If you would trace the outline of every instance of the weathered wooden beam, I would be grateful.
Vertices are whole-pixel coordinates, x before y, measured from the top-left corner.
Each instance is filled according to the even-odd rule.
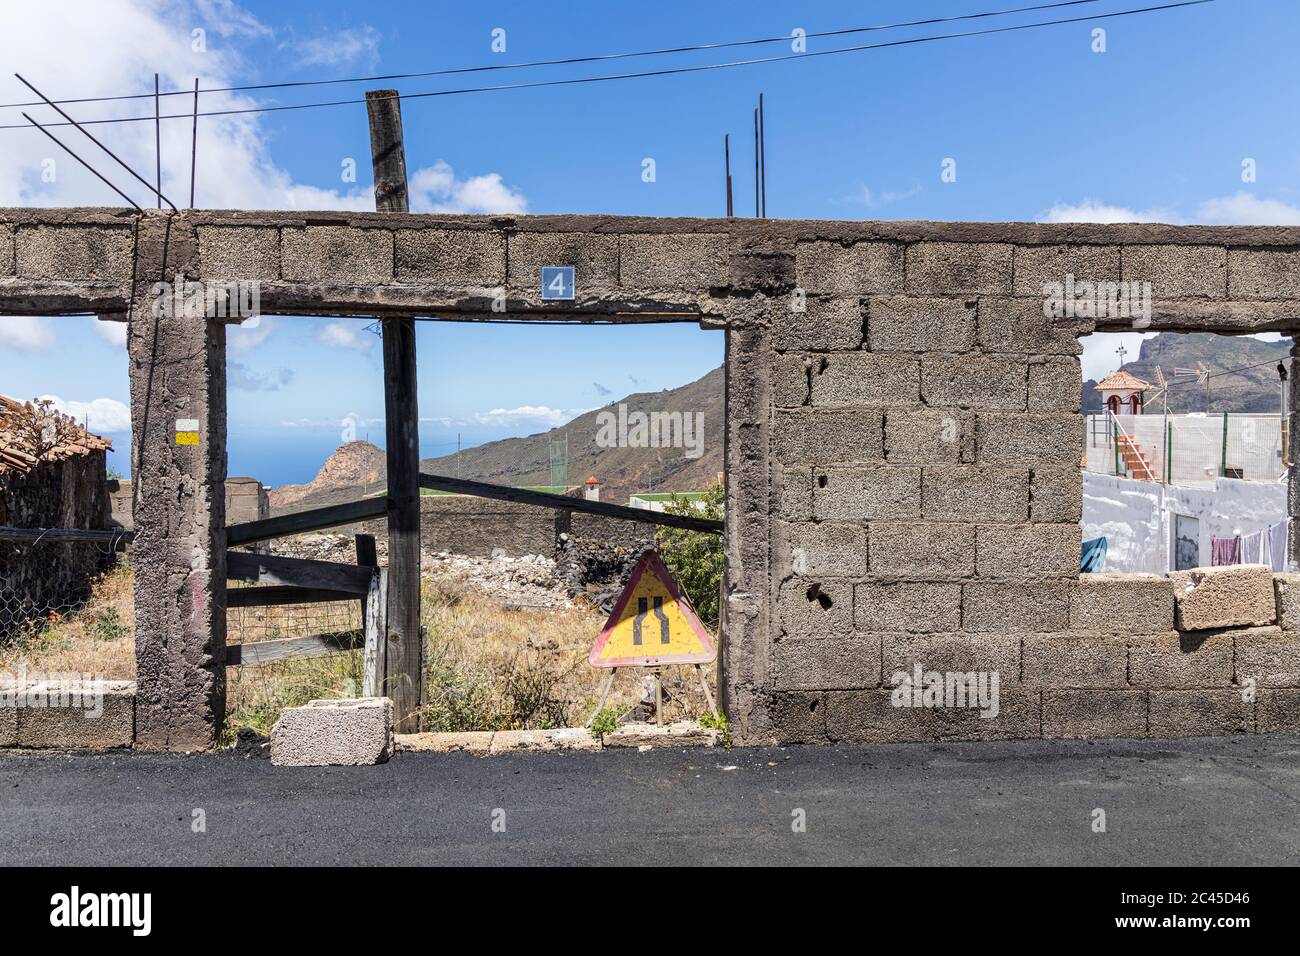
[[[262,607],[342,601],[354,601],[358,599],[358,595],[350,591],[316,588],[308,588],[280,585],[232,588],[227,590],[226,608]]]
[[[229,546],[244,545],[284,536],[335,527],[384,516],[387,512],[387,501],[381,496],[257,520],[228,526],[227,531],[227,542]]]
[[[320,656],[353,650],[361,645],[361,636],[355,631],[341,632],[239,644],[226,645],[226,666],[243,666],[261,664],[287,659]]]
[[[6,527],[0,527],[0,541],[30,544],[41,543],[76,543],[80,542],[110,544],[115,544],[133,541],[134,532],[124,529],[29,528]]]
[[[721,534],[725,523],[717,520],[670,514],[574,497],[503,486],[478,481],[420,473],[419,481],[422,487],[431,489],[532,505],[594,514],[614,518],[708,533]]]
[[[344,592],[354,599],[364,597],[368,592],[375,569],[330,562],[232,551],[227,553],[227,578],[308,589],[320,589]]]

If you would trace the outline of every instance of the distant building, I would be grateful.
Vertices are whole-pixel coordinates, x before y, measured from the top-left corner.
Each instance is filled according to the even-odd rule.
[[[1118,370],[1106,376],[1094,389],[1102,394],[1103,405],[1113,414],[1142,414],[1144,410],[1144,394],[1151,389],[1152,385],[1122,370]]]

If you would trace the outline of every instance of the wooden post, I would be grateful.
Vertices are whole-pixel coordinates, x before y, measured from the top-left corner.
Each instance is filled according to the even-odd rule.
[[[420,623],[420,544],[418,412],[416,382],[415,326],[412,316],[383,320],[383,346],[385,385],[388,536],[387,614],[383,689],[394,702],[395,729],[400,732],[417,732],[424,698],[424,651]],[[381,212],[408,212],[408,197],[399,98],[396,90],[375,90],[366,92],[377,210]]]

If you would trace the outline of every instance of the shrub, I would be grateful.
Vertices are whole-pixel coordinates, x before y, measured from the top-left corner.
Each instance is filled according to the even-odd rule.
[[[724,547],[721,535],[660,526],[656,533],[659,554],[703,624],[716,630],[719,622],[720,583],[724,565]],[[724,516],[724,488],[720,482],[707,488],[702,499],[689,499],[684,496],[675,496],[665,507],[666,513],[721,520]]]

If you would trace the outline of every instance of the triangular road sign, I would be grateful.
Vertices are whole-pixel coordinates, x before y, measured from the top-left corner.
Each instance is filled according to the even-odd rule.
[[[714,639],[701,623],[655,550],[647,550],[638,561],[606,624],[589,655],[590,664],[595,667],[626,667],[708,663],[715,659]]]

